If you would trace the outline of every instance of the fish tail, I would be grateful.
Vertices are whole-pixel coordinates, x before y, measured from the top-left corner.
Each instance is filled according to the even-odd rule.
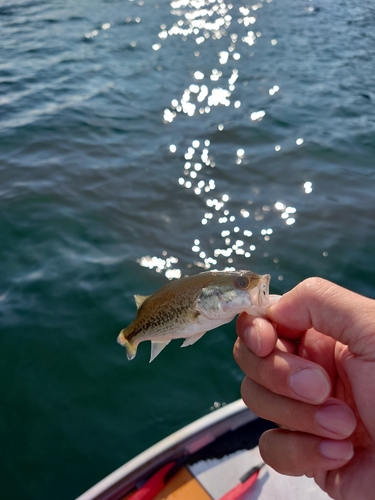
[[[126,352],[128,360],[133,360],[136,355],[137,351],[137,347],[128,340],[127,340],[125,335],[126,329],[123,329],[120,333],[117,339],[117,342],[126,348]]]

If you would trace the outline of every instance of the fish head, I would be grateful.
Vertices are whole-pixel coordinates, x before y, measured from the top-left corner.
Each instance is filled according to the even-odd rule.
[[[253,315],[259,315],[264,314],[266,309],[269,304],[269,289],[270,275],[259,275],[251,271],[239,271],[229,272],[224,271],[211,273],[215,278],[212,283],[202,289],[202,292],[197,302],[197,311],[207,318],[211,319],[216,318],[230,318],[242,312],[246,312]]]
[[[263,314],[270,303],[269,298],[269,292],[270,274],[260,275],[251,271],[238,271],[238,275],[233,277],[233,284],[236,295],[235,301],[239,307],[243,308],[241,312],[245,311],[249,314],[256,315]]]

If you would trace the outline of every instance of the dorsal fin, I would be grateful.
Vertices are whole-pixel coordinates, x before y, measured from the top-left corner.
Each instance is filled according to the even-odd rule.
[[[143,303],[148,297],[149,296],[138,295],[134,295],[134,297],[136,304],[138,310]]]

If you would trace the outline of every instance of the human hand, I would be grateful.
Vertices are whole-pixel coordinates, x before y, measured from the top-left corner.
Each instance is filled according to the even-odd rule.
[[[365,500],[374,498],[375,484],[375,301],[361,296],[320,278],[309,278],[295,287],[267,310],[268,319],[251,317],[244,312],[237,320],[238,339],[234,347],[235,360],[246,375],[241,388],[241,394],[245,404],[261,417],[274,421],[283,427],[266,432],[261,437],[259,445],[263,459],[278,472],[289,475],[306,475],[314,478],[317,484],[333,498],[339,500]]]

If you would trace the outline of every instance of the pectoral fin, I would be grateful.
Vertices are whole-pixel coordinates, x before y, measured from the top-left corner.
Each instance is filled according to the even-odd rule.
[[[161,342],[151,341],[151,352],[150,361],[149,360],[150,364],[156,357],[170,342],[170,340],[163,342]]]
[[[211,286],[203,288],[197,300],[196,308],[199,313],[204,317],[210,320],[219,318],[222,313],[222,306],[220,298],[220,292],[217,287]]]
[[[206,332],[207,331],[204,331],[189,337],[187,337],[181,346],[182,347],[186,347],[191,345],[198,341]]]

